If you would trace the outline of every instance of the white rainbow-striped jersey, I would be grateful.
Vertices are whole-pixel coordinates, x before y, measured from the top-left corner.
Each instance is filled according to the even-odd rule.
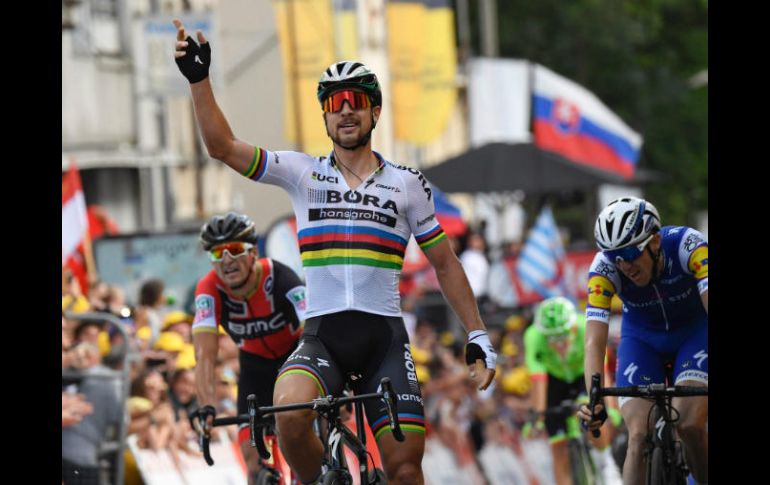
[[[251,165],[244,175],[252,180],[282,187],[290,194],[297,223],[299,246],[306,278],[307,298],[306,318],[349,310],[357,310],[387,316],[401,316],[398,285],[406,247],[412,233],[423,251],[447,237],[436,219],[431,186],[419,170],[394,164],[375,152],[380,165],[355,190],[351,190],[334,160],[333,152],[327,157],[316,157],[293,151],[273,151],[257,148]]]

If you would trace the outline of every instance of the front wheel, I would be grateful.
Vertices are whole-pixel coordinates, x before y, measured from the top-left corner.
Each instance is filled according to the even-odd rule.
[[[653,451],[648,470],[648,484],[653,485],[668,485],[666,461],[664,451],[661,447],[655,447]]]
[[[685,462],[683,451],[681,447],[681,443],[677,442],[675,445],[674,474],[675,474],[673,482],[676,485],[687,485],[688,481],[689,470]]]
[[[576,485],[594,485],[597,481],[597,476],[595,468],[588,449],[585,444],[577,439],[571,439],[568,445],[569,447],[570,464],[572,469],[573,481]]]
[[[256,485],[279,485],[281,482],[281,477],[279,473],[275,470],[270,468],[261,468],[255,475],[255,479],[253,483]]]
[[[348,471],[342,470],[331,470],[324,475],[321,484],[324,485],[352,485],[352,477]]]
[[[368,485],[384,485],[388,483],[385,475],[384,471],[378,468],[372,469],[374,470],[369,470],[368,477]]]

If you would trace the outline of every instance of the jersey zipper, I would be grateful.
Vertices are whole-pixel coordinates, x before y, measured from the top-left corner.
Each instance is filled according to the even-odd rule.
[[[666,325],[666,329],[668,332],[669,328],[669,323],[663,302],[662,298],[655,284],[652,284],[652,286],[655,291],[658,298]]]

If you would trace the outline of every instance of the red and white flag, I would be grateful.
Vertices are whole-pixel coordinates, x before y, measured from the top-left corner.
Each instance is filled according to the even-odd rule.
[[[63,266],[71,254],[75,252],[79,244],[82,242],[88,228],[88,220],[84,195],[80,177],[76,166],[74,160],[71,160],[69,168],[62,181],[62,264]]]

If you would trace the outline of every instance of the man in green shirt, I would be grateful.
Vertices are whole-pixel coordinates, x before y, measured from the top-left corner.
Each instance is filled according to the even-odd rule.
[[[573,303],[564,297],[553,297],[542,302],[536,310],[533,324],[524,332],[525,361],[533,382],[532,395],[533,415],[537,415],[536,428],[542,428],[544,424],[549,437],[553,458],[554,474],[557,485],[572,485],[568,446],[568,419],[577,421],[573,412],[561,414],[545,413],[546,409],[558,406],[565,400],[574,400],[585,393],[583,376],[584,356],[585,317],[577,312]],[[612,458],[608,432],[604,432],[598,440],[591,439],[595,448],[601,456],[594,460],[601,468],[606,484],[620,483],[620,473]]]

